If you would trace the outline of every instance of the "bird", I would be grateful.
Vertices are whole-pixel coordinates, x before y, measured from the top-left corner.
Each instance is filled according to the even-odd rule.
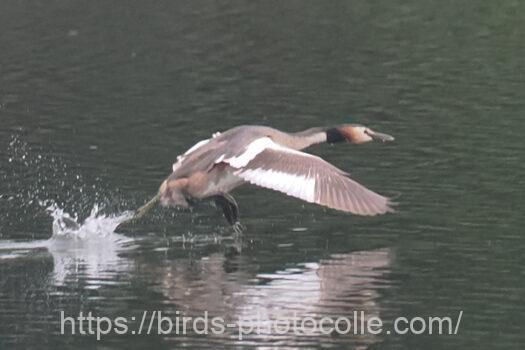
[[[322,143],[333,144],[346,142],[357,145],[376,140],[389,143],[395,139],[390,135],[378,132],[360,124],[343,124],[338,126],[310,128],[304,131],[290,133],[266,126],[252,125],[242,125],[214,134],[208,139],[200,141],[178,157],[172,168],[172,172],[161,184],[155,197],[136,211],[136,217],[140,217],[158,200],[163,207],[189,208],[196,200],[212,200],[222,211],[227,222],[237,231],[244,229],[239,220],[239,206],[230,192],[243,184],[250,184],[284,193],[289,196],[337,210],[358,215],[371,216],[393,212],[393,204],[390,199],[372,191],[350,178],[349,174],[317,156],[303,151],[310,146]]]

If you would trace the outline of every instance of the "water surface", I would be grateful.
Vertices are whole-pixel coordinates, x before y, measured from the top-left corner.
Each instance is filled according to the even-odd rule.
[[[481,1],[299,2],[155,2],[3,1],[0,10],[0,345],[12,348],[91,348],[100,345],[110,348],[203,348],[325,347],[366,349],[447,348],[480,349],[521,348],[525,340],[522,334],[525,240],[522,234],[524,177],[523,148],[525,97],[525,5],[518,1],[495,3]],[[240,124],[266,124],[289,131],[347,122],[361,123],[396,136],[394,144],[316,146],[310,150],[352,174],[353,178],[400,203],[395,214],[371,218],[355,217],[303,203],[269,191],[246,187],[235,192],[247,230],[241,241],[235,239],[218,211],[204,204],[191,213],[158,209],[135,225],[113,232],[114,218],[144,203],[157,189],[178,154],[212,133]],[[173,317],[178,310],[194,316],[205,311],[231,319],[260,311],[275,315],[347,316],[357,309],[380,317],[389,325],[396,316],[456,315],[460,309],[465,313],[457,336],[416,335],[308,336],[268,333],[237,340],[233,331],[220,336],[186,335],[107,335],[101,344],[93,337],[60,335],[60,310],[71,316],[83,311],[111,317],[141,315],[144,310],[160,310]],[[62,238],[55,223],[67,213],[89,230]],[[55,219],[45,209],[54,204]]]

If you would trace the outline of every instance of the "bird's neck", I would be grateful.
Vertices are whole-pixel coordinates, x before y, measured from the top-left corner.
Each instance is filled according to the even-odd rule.
[[[304,131],[291,134],[293,141],[295,150],[301,150],[315,144],[327,142],[327,134],[326,129],[322,128],[312,128]]]

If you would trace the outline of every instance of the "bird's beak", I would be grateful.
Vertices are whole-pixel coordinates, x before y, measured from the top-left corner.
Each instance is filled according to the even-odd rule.
[[[375,140],[381,141],[384,142],[389,142],[394,141],[394,137],[388,134],[376,132],[369,129],[368,129],[366,133]]]

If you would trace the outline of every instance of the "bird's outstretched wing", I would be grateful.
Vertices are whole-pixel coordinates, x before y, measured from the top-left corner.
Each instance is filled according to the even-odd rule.
[[[268,137],[263,137],[252,142],[243,153],[231,158],[221,160],[235,169],[234,174],[252,184],[282,192],[288,195],[307,201],[335,209],[360,215],[375,215],[393,211],[389,199],[369,190],[355,181],[347,177],[346,173],[325,161],[319,157],[282,146],[274,142]]]

